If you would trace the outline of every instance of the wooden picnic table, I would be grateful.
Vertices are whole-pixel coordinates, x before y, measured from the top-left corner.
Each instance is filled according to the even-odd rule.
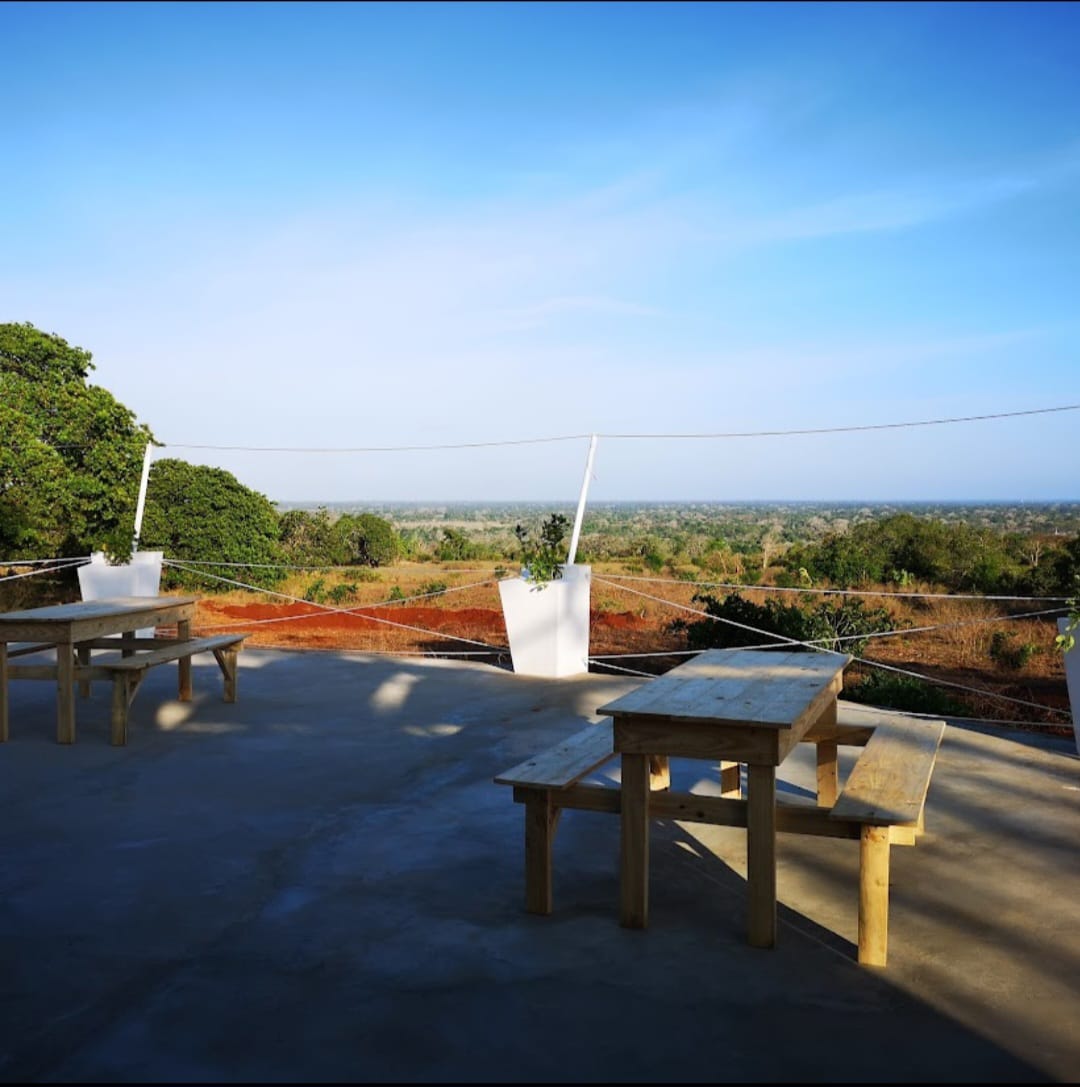
[[[621,756],[621,923],[628,927],[645,928],[648,918],[650,759],[677,757],[744,763],[748,765],[747,818],[748,942],[757,947],[775,947],[777,920],[776,896],[777,768],[814,725],[836,724],[837,698],[842,686],[842,673],[851,658],[845,655],[781,650],[761,651],[732,649],[708,651],[597,710],[613,719],[614,751]]]
[[[8,739],[10,678],[54,679],[57,685],[57,743],[70,744],[75,742],[75,712],[74,685],[77,679],[86,680],[93,669],[87,668],[91,648],[120,648],[123,657],[135,657],[146,650],[146,657],[165,641],[136,638],[138,629],[176,624],[176,638],[167,643],[182,650],[172,656],[180,662],[180,698],[191,697],[191,660],[184,643],[192,643],[191,624],[199,597],[192,596],[159,596],[155,597],[124,597],[62,604],[0,614],[0,742]],[[11,666],[8,657],[55,649],[56,664]],[[121,634],[119,641],[105,639]]]

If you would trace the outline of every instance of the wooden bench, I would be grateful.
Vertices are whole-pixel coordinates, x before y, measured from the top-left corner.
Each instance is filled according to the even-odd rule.
[[[531,913],[550,914],[553,908],[553,887],[552,870],[554,837],[562,808],[575,805],[570,790],[584,777],[615,758],[611,722],[606,720],[599,724],[590,726],[555,746],[523,762],[495,778],[495,783],[513,786],[513,799],[525,806],[525,886],[526,910]]]
[[[158,665],[175,661],[179,662],[179,700],[190,701],[192,694],[190,660],[193,655],[212,651],[224,677],[224,702],[235,703],[237,695],[237,657],[246,635],[229,634],[175,641],[147,651],[124,655],[131,650],[94,659],[88,669],[79,669],[77,674],[89,673],[88,678],[104,675],[113,680],[111,720],[111,744],[126,745],[128,712],[139,685],[149,669]]]
[[[858,962],[867,965],[886,966],[888,929],[890,844],[913,845],[924,829],[925,800],[946,724],[892,715],[879,718],[841,793],[828,815],[832,822],[859,827],[860,855],[858,929]]]
[[[775,822],[778,832],[860,840],[858,960],[863,965],[885,965],[887,955],[889,846],[913,845],[923,830],[923,814],[928,787],[945,726],[885,711],[857,723],[837,722],[835,711],[813,727],[804,740],[817,745],[818,805],[779,800]],[[525,895],[528,912],[550,915],[553,907],[553,842],[561,810],[574,809],[618,814],[622,808],[620,787],[581,784],[581,779],[615,758],[610,721],[591,726],[496,777],[494,782],[512,786],[514,800],[525,805]],[[747,802],[738,797],[738,766],[721,764],[722,797],[670,792],[667,760],[656,759],[651,762],[649,817],[743,827],[747,826]],[[838,796],[837,746],[861,746],[863,750]]]

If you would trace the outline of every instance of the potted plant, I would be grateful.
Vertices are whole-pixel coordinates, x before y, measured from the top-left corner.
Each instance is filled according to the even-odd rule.
[[[568,518],[552,513],[537,533],[520,524],[514,529],[521,548],[522,576],[500,580],[499,587],[514,671],[519,674],[554,678],[588,672],[589,624],[591,569],[588,565],[567,564],[564,540],[569,525]]]

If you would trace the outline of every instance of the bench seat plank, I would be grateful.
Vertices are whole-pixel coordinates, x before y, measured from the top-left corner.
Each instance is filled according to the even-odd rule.
[[[246,635],[222,635],[181,641],[125,658],[119,653],[98,657],[93,660],[93,666],[112,672],[119,671],[140,671],[158,664],[166,663],[199,653],[223,649],[241,643]]]
[[[605,720],[599,724],[591,725],[550,749],[537,754],[495,778],[495,783],[536,788],[563,789],[569,787],[606,762],[615,757],[611,721]]]
[[[928,722],[907,718],[902,721],[883,720],[877,727],[855,765],[839,798],[832,809],[831,817],[875,826],[912,825],[919,822],[945,726],[944,722]]]
[[[55,648],[55,643],[47,643],[35,642],[31,643],[17,642],[7,643],[7,657],[10,659],[21,656],[34,654]]]

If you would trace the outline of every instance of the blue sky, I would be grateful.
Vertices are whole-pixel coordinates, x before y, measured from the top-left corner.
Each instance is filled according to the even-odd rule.
[[[677,434],[859,425],[1080,404],[1080,5],[850,5],[6,4],[0,5],[0,130],[7,153],[0,184],[0,320],[30,321],[94,352],[96,381],[129,405],[176,457],[223,466],[274,499],[574,499],[580,485],[586,441],[432,452],[348,454],[244,453],[183,447],[348,448],[488,442],[580,434]],[[1080,412],[903,431],[728,441],[600,439],[592,495],[598,499],[1079,498],[1074,456]]]

